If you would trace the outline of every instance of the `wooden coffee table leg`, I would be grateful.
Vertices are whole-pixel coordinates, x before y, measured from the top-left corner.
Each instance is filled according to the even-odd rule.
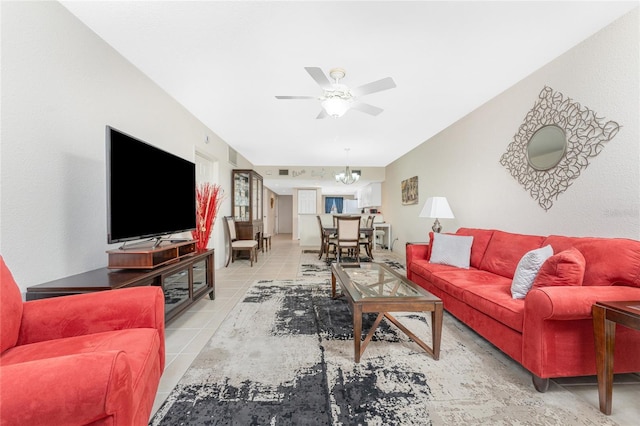
[[[360,355],[362,355],[365,351],[367,346],[372,339],[375,333],[375,332],[379,325],[382,320],[387,314],[383,313],[379,313],[371,328],[365,337],[364,341],[361,344]]]
[[[355,362],[358,363],[360,362],[361,350],[361,344],[362,322],[362,311],[360,306],[353,304],[353,319],[354,341],[354,346]]]
[[[443,303],[437,303],[434,310],[431,315],[432,321],[432,334],[433,356],[435,360],[439,359],[441,340],[442,331],[443,315]]]
[[[606,308],[594,305],[592,309],[597,373],[598,380],[599,408],[605,415],[610,415],[612,410],[613,361],[613,357],[615,342],[615,323],[606,319]]]

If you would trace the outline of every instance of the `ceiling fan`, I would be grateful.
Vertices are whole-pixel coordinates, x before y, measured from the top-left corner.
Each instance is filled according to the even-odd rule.
[[[335,82],[331,82],[320,68],[316,67],[305,67],[305,69],[321,88],[323,92],[321,96],[276,96],[277,99],[316,99],[321,101],[322,110],[316,118],[321,119],[328,117],[340,117],[350,109],[354,109],[375,116],[381,113],[383,109],[360,101],[359,98],[366,95],[397,87],[391,76],[351,89],[339,81],[347,75],[343,68],[334,68],[329,71],[329,75]]]

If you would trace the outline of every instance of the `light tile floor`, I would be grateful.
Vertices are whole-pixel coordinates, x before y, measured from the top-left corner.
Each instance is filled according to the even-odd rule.
[[[272,236],[272,249],[258,255],[258,262],[251,268],[248,260],[237,260],[226,268],[215,270],[216,290],[215,300],[211,300],[207,297],[202,299],[168,325],[166,329],[166,367],[160,382],[152,412],[155,413],[184,374],[197,355],[210,339],[230,311],[243,296],[250,285],[255,281],[261,279],[295,279],[299,272],[302,254],[298,241],[292,240],[290,234],[281,234]],[[613,409],[610,419],[622,425],[637,425],[640,418],[640,375],[623,375],[617,376],[614,384]],[[554,380],[555,382],[597,407],[598,403],[597,383],[595,377],[584,377]],[[398,261],[404,263],[404,255],[397,255]]]

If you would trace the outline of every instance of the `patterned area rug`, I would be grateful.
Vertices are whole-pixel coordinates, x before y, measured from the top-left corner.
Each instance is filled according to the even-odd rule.
[[[454,318],[445,313],[440,360],[435,361],[391,324],[383,321],[363,355],[360,365],[354,362],[352,318],[345,299],[331,300],[327,266],[319,263],[302,265],[301,278],[294,281],[257,281],[248,291],[245,297],[231,312],[151,421],[152,425],[329,425],[349,424],[370,425],[451,425],[457,424],[615,425],[595,408],[553,383],[546,394],[535,392],[528,373]],[[397,318],[409,328],[430,343],[430,316],[419,314],[398,314]],[[373,314],[362,321],[365,334],[374,319]]]

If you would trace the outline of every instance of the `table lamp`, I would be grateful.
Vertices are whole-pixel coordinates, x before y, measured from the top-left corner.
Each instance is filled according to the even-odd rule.
[[[445,219],[454,218],[452,211],[445,197],[429,197],[418,217],[436,218],[432,228],[433,231],[439,233],[442,228],[438,218],[443,218]]]

